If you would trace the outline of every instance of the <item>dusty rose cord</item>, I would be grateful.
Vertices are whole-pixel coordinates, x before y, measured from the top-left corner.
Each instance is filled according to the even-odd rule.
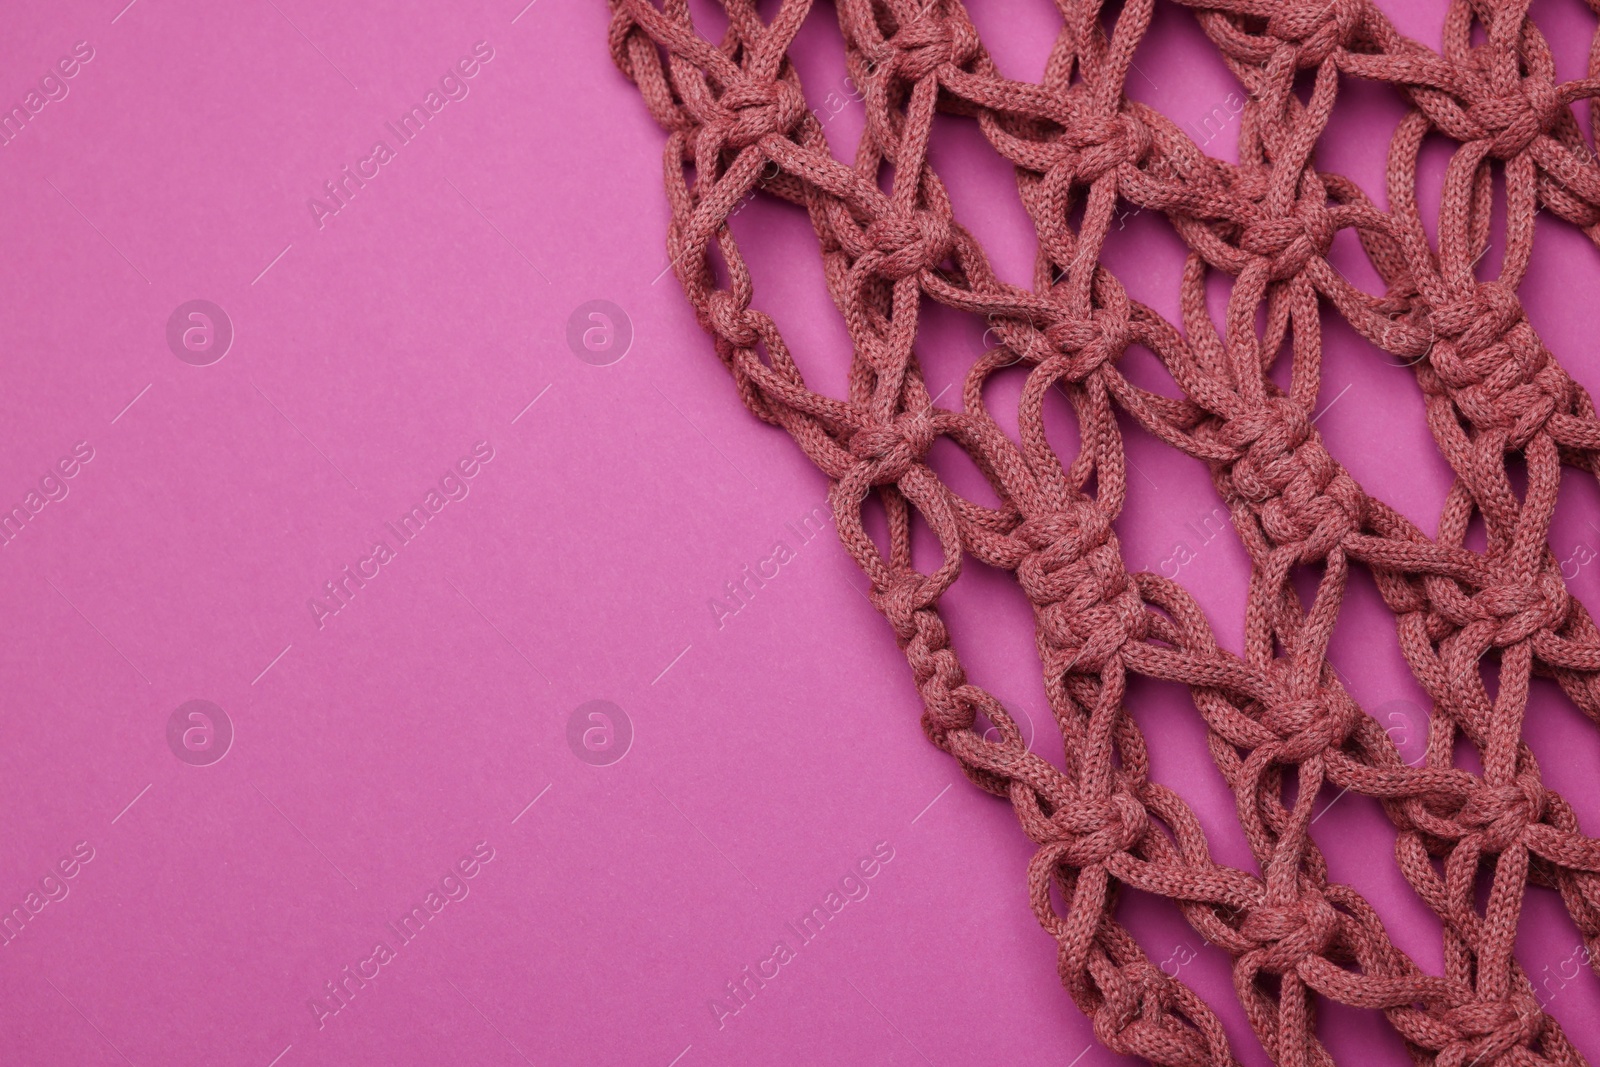
[[[1383,1012],[1421,1063],[1585,1063],[1537,1001],[1511,951],[1528,883],[1554,885],[1591,948],[1600,947],[1600,843],[1582,834],[1569,804],[1544,786],[1520,731],[1532,673],[1551,674],[1584,712],[1600,720],[1600,630],[1566,590],[1546,539],[1562,464],[1600,473],[1600,429],[1592,403],[1542,345],[1516,297],[1541,205],[1600,240],[1600,176],[1568,105],[1600,93],[1600,79],[1560,84],[1524,0],[1453,5],[1441,55],[1401,37],[1369,2],[1190,3],[1247,90],[1237,166],[1206,157],[1171,121],[1125,97],[1124,83],[1154,0],[1129,0],[1113,18],[1096,1],[1057,0],[1064,23],[1041,84],[1001,76],[957,1],[838,0],[839,20],[868,119],[852,165],[832,157],[785,53],[810,5],[787,1],[764,23],[749,0],[724,0],[730,28],[717,44],[698,35],[683,1],[613,0],[612,52],[669,134],[665,164],[675,269],[748,407],[791,433],[829,479],[840,534],[897,634],[925,705],[924,729],[980,785],[1008,798],[1037,848],[1029,891],[1038,920],[1058,941],[1062,980],[1108,1047],[1167,1065],[1235,1062],[1217,1018],[1198,996],[1155,966],[1112,915],[1119,885],[1171,898],[1201,934],[1233,955],[1236,992],[1261,1043],[1278,1064],[1331,1063],[1314,1030],[1315,995]],[[1310,425],[1322,374],[1319,313],[1325,305],[1418,372],[1435,438],[1457,476],[1435,539],[1362,490]],[[1243,659],[1221,650],[1194,599],[1167,578],[1127,570],[1111,526],[1127,490],[1117,410],[1208,466],[1253,562]],[[848,398],[808,390],[771,319],[752,306],[752,281],[726,220],[758,185],[807,209],[819,237],[827,281],[854,342]],[[1034,607],[1046,691],[1064,741],[1064,770],[1031,752],[1000,702],[967,680],[937,609],[965,554],[1013,572]],[[1444,925],[1445,973],[1430,977],[1393,945],[1373,909],[1352,888],[1331,882],[1310,832],[1313,804],[1324,783],[1379,799],[1398,828],[1400,869]],[[1122,706],[1129,673],[1188,685],[1263,876],[1213,863],[1199,822],[1177,794],[1150,780],[1142,735]],[[1402,651],[1434,703],[1423,764],[1407,767],[1382,728],[1351,700],[1325,658],[1352,562],[1370,569],[1398,621]],[[1012,163],[1040,245],[1032,291],[1001,283],[955,214],[925,153],[938,110],[971,116]],[[1349,181],[1315,168],[1312,155],[1344,76],[1392,82],[1413,105],[1392,141],[1386,212]],[[1189,245],[1180,329],[1131,299],[1098,260],[1121,202],[1166,214]],[[968,371],[959,412],[934,406],[913,349],[924,298],[983,317],[998,343]],[[1460,143],[1446,177],[1437,251],[1426,240],[1414,194],[1421,139],[1432,132]],[[924,461],[939,437],[966,451],[1002,502],[993,508],[959,497]],[[1353,228],[1388,290],[1377,296],[1356,289],[1326,259],[1335,234]],[[1014,441],[985,409],[985,383],[1018,362],[1028,367]],[[1177,401],[1133,386],[1116,368],[1130,344],[1155,353],[1185,397]],[[1497,281],[1481,282],[1495,165],[1505,174],[1508,245]],[[1072,403],[1082,447],[1065,467],[1044,437],[1043,404],[1053,390]],[[1232,277],[1226,320],[1219,334],[1203,302],[1208,272]],[[932,532],[943,562],[929,574],[912,562],[913,528]],[[866,532],[862,508],[875,499],[888,521],[887,553]],[[1482,776],[1455,766],[1463,738],[1482,755]],[[1285,393],[1266,374],[1282,352],[1293,370]],[[1318,578],[1309,606],[1292,583],[1305,570]],[[1488,532],[1482,552],[1465,545],[1474,516]],[[1476,907],[1481,870],[1489,871],[1487,907]],[[1526,467],[1526,490],[1513,488],[1511,461]]]

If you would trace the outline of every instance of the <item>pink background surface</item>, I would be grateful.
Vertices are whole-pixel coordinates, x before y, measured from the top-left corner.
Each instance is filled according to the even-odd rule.
[[[605,53],[606,10],[595,2],[241,3],[71,1],[12,9],[0,51],[0,104],[18,103],[81,40],[94,56],[0,153],[1,508],[17,506],[80,440],[94,456],[0,553],[0,912],[21,906],[80,841],[92,854],[0,951],[0,1062],[24,1064],[668,1064],[1113,1062],[1057,983],[1053,947],[1025,905],[1026,842],[1006,805],[972,788],[924,738],[904,661],[831,532],[804,542],[789,528],[824,504],[825,483],[786,438],[744,412],[666,268],[659,132]],[[1415,380],[1330,319],[1323,432],[1366,487],[1432,530],[1449,478],[1426,431]],[[1180,572],[1231,648],[1239,643],[1246,563],[1199,465],[1135,432],[1131,502],[1118,528],[1132,566]],[[823,292],[808,224],[794,210],[759,202],[740,213],[761,303],[821,383],[841,382],[847,343]],[[976,679],[1046,729],[1026,606],[1005,577],[973,566],[949,598],[951,622]],[[1424,967],[1439,967],[1438,929],[1393,867],[1391,827],[1373,804],[1332,797],[1316,828],[1338,878],[1360,886]],[[1590,339],[1600,260],[1580,234],[1544,215],[1526,301],[1548,344],[1591,391],[1600,385]],[[1251,866],[1195,712],[1179,689],[1138,683],[1130,699],[1154,746],[1156,772],[1200,809],[1224,861]],[[943,119],[934,161],[1007,278],[1029,277],[1032,237],[1005,170],[970,123]],[[1333,659],[1409,754],[1421,753],[1423,717],[1382,606],[1364,574],[1348,602]],[[1176,118],[1196,122],[1236,88],[1187,12],[1161,9],[1131,90]],[[1522,933],[1523,962],[1580,1047],[1600,1047],[1600,991],[1557,900],[1534,890]],[[1247,1063],[1265,1063],[1230,994],[1227,962],[1165,906],[1130,897],[1121,908],[1150,953],[1220,1008]],[[1538,687],[1529,730],[1548,780],[1594,828],[1600,739],[1549,685]],[[494,57],[320,229],[307,203],[371,145],[481,40]],[[1398,104],[1383,88],[1349,87],[1322,160],[1376,191]],[[1164,221],[1138,215],[1106,256],[1140,298],[1171,314],[1182,251]],[[859,132],[829,8],[821,8],[800,41],[801,70],[838,151]],[[973,12],[1003,70],[1036,76],[1057,22],[1046,4]],[[1579,596],[1596,608],[1597,489],[1573,478],[1553,538]],[[167,348],[168,315],[196,297],[222,306],[237,332],[225,359],[192,367]],[[236,732],[225,758],[201,767],[177,759],[166,732],[174,708],[196,698],[219,704]],[[625,310],[634,338],[621,361],[595,367],[568,349],[568,316],[597,298]],[[1331,1008],[1321,1028],[1341,1062],[1404,1063],[1403,1051],[1376,1015]],[[568,743],[575,709],[597,698],[620,706],[633,735],[624,759],[600,766]],[[411,543],[386,530],[482,440],[494,455]],[[980,351],[981,324],[930,312],[925,355],[937,390]],[[321,628],[307,604],[381,538],[395,555]],[[492,855],[409,943],[389,928],[475,849]],[[1574,4],[1536,4],[1568,78],[1580,74],[1591,28]],[[891,856],[809,943],[790,928],[876,850]],[[709,602],[783,540],[795,555],[720,627]],[[382,942],[394,953],[336,1014],[308,1006]],[[734,1015],[709,1006],[781,942],[789,956]],[[1436,45],[1443,4],[1387,5],[1410,34]],[[1371,287],[1351,236],[1342,235],[1335,262]],[[1131,374],[1161,380],[1149,353],[1131,352]],[[1207,148],[1229,154],[1234,127]]]

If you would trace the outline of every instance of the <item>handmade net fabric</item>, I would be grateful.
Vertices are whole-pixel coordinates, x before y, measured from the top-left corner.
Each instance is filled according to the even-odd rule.
[[[1060,979],[1108,1049],[1175,1066],[1237,1062],[1217,1015],[1190,988],[1158,967],[1112,913],[1120,886],[1170,899],[1201,937],[1232,955],[1235,993],[1266,1052],[1280,1065],[1332,1063],[1313,1026],[1318,996],[1385,1016],[1418,1062],[1454,1066],[1587,1062],[1540,1003],[1513,950],[1528,885],[1555,888],[1594,959],[1600,958],[1600,842],[1582,832],[1571,805],[1545,784],[1522,734],[1532,675],[1550,676],[1584,714],[1600,723],[1600,629],[1567,587],[1547,539],[1564,467],[1600,474],[1600,425],[1592,401],[1540,340],[1517,295],[1533,254],[1534,213],[1545,209],[1600,241],[1600,173],[1571,105],[1600,94],[1600,37],[1585,80],[1561,82],[1526,0],[1453,0],[1440,53],[1406,38],[1367,0],[1184,0],[1245,90],[1236,164],[1209,157],[1177,124],[1125,94],[1133,53],[1149,25],[1155,0],[1056,0],[1063,24],[1039,83],[1002,76],[958,0],[835,0],[850,72],[865,101],[865,129],[849,162],[832,155],[786,52],[810,10],[809,0],[722,0],[727,29],[714,41],[698,31],[685,0],[612,0],[611,52],[667,134],[668,252],[679,280],[750,410],[789,433],[828,479],[840,539],[871,581],[871,599],[895,630],[925,707],[924,730],[979,786],[1008,799],[1037,850],[1029,867],[1028,899],[1059,948]],[[1128,490],[1119,414],[1207,466],[1251,562],[1242,657],[1222,649],[1194,598],[1168,577],[1129,569],[1112,528]],[[1431,432],[1455,476],[1433,537],[1361,488],[1314,427],[1326,310],[1417,374]],[[846,397],[810,389],[754,288],[728,219],[758,189],[804,207],[816,231],[827,284],[853,345]],[[1033,607],[1045,690],[1064,745],[1059,764],[1033,752],[1006,707],[967,677],[939,609],[967,556],[1012,573]],[[1313,806],[1324,785],[1376,799],[1395,824],[1399,869],[1443,926],[1443,973],[1428,973],[1400,950],[1361,894],[1332,880],[1312,833]],[[1123,699],[1133,675],[1187,686],[1261,875],[1214,862],[1200,821],[1176,792],[1151,779],[1146,744]],[[1401,652],[1432,703],[1424,758],[1408,765],[1381,724],[1353,700],[1326,655],[1353,565],[1367,569],[1396,620]],[[1011,164],[1039,246],[1032,289],[1002,282],[955,211],[927,155],[935,113],[966,116]],[[1381,199],[1313,158],[1343,85],[1352,79],[1389,83],[1410,109],[1392,136]],[[1121,210],[1161,212],[1188,246],[1178,323],[1133,300],[1099,258]],[[983,319],[991,345],[967,370],[958,403],[935,403],[916,354],[919,316],[929,301]],[[940,438],[970,455],[1000,504],[959,494],[927,462]],[[1416,195],[1423,140],[1454,144],[1431,238]],[[1364,292],[1328,262],[1331,243],[1353,230],[1385,290]],[[1046,439],[1044,408],[1051,394],[1069,398],[1081,447],[1067,460]],[[1000,373],[1026,374],[1012,434],[986,408],[986,386]],[[1118,367],[1130,345],[1154,354],[1175,387],[1162,394],[1134,384]],[[1206,309],[1208,279],[1230,285],[1221,329]],[[1484,262],[1495,212],[1505,216],[1504,255]],[[919,568],[912,541],[931,534],[939,562]],[[866,514],[876,507],[888,531],[875,540]]]

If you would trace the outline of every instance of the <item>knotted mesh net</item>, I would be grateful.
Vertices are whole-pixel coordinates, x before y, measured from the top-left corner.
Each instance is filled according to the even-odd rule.
[[[1130,97],[1126,85],[1155,0],[1056,0],[1061,27],[1039,81],[1003,76],[958,0],[837,0],[834,8],[866,122],[849,159],[832,152],[788,51],[812,11],[809,0],[723,0],[714,35],[682,0],[613,0],[612,54],[667,134],[668,252],[678,279],[750,411],[788,432],[828,479],[837,529],[902,647],[924,707],[923,729],[981,787],[1007,799],[1036,849],[1028,871],[1027,899],[1058,947],[1061,981],[1107,1048],[1164,1065],[1231,1065],[1237,1054],[1208,1003],[1155,963],[1113,911],[1124,887],[1170,900],[1199,935],[1231,956],[1236,994],[1261,1046],[1283,1066],[1332,1063],[1314,1028],[1319,997],[1385,1017],[1418,1062],[1450,1067],[1586,1063],[1538,998],[1513,950],[1529,886],[1554,888],[1586,943],[1585,959],[1600,959],[1600,842],[1582,832],[1572,806],[1544,782],[1523,734],[1532,677],[1551,677],[1574,706],[1600,723],[1600,629],[1566,585],[1548,536],[1564,469],[1600,474],[1600,426],[1592,401],[1542,342],[1517,295],[1533,255],[1534,216],[1543,210],[1600,241],[1600,172],[1572,105],[1600,93],[1600,38],[1584,80],[1562,81],[1526,0],[1454,0],[1438,51],[1407,38],[1368,0],[1183,0],[1241,85],[1237,162],[1212,157],[1177,123]],[[1454,476],[1433,536],[1360,486],[1313,425],[1323,373],[1325,314],[1337,315],[1375,349],[1415,371],[1433,438]],[[1224,649],[1195,598],[1170,577],[1129,567],[1113,526],[1128,496],[1127,423],[1204,463],[1251,563],[1242,655]],[[809,384],[758,294],[729,220],[753,193],[798,204],[814,227],[826,284],[850,337],[847,389],[834,396]],[[1038,659],[1062,751],[1045,759],[999,700],[969,679],[940,608],[967,559],[1010,572],[1033,607]],[[1331,789],[1373,798],[1395,824],[1397,866],[1441,927],[1443,968],[1418,966],[1356,889],[1332,880],[1312,830],[1317,796]],[[1152,779],[1146,743],[1124,700],[1136,676],[1187,686],[1260,873],[1215,862],[1204,826],[1176,791]],[[1365,569],[1395,618],[1400,652],[1431,701],[1425,754],[1409,762],[1328,661],[1330,640],[1355,569]],[[1031,286],[1002,281],[929,161],[937,115],[968,120],[1010,165],[1038,244]],[[1370,191],[1318,164],[1317,152],[1343,89],[1354,80],[1387,85],[1408,108],[1389,142],[1385,188]],[[1128,210],[1161,213],[1188,247],[1174,322],[1132,298],[1101,257]],[[931,394],[918,356],[919,322],[934,304],[981,321],[987,343],[949,399]],[[1425,222],[1417,188],[1424,139],[1451,145],[1438,208]],[[961,493],[928,462],[939,440],[965,452],[992,492]],[[1350,230],[1382,285],[1361,289],[1329,261],[1330,246]],[[1046,433],[1046,406],[1064,399],[1076,424],[1076,453],[1064,457]],[[1170,387],[1138,386],[1122,368],[1130,348],[1153,354]],[[1021,376],[1020,398],[1003,425],[991,409],[1000,376]],[[1495,216],[1504,220],[1500,254],[1487,257]],[[1219,279],[1227,286],[1224,313],[1207,306]]]

